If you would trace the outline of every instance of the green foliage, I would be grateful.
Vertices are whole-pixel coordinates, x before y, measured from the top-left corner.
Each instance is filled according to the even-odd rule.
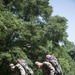
[[[29,21],[33,20],[34,22],[38,16],[40,16],[44,18],[46,21],[48,16],[50,16],[52,12],[52,8],[53,7],[49,6],[49,1],[47,0],[17,0],[19,1],[15,0],[13,0],[7,4],[8,9],[9,9],[13,12],[17,14],[18,14],[19,17],[24,19],[25,21]],[[47,17],[46,17],[46,16],[47,16]],[[34,20],[34,19],[35,19],[35,20]]]
[[[18,40],[20,40],[20,38],[18,37],[21,37],[20,31],[23,26],[23,24],[24,24],[22,20],[20,20],[11,13],[7,11],[4,11],[0,13],[0,20],[1,18],[0,23],[0,59],[2,62],[1,61],[0,64],[1,65],[3,66],[1,68],[6,65],[8,65],[4,68],[8,68],[9,63],[14,62],[12,63],[16,63],[16,61],[18,58],[22,58],[27,60],[31,66],[32,65],[33,65],[31,61],[30,62],[30,58],[29,60],[26,55],[22,50],[22,49],[18,44],[21,44],[20,43],[22,41],[19,41],[20,42],[18,43]],[[7,64],[3,64],[3,62],[7,62],[5,63]],[[3,69],[1,69],[1,72],[3,72]],[[7,71],[4,72],[4,73],[5,74]]]
[[[49,38],[49,40],[53,41],[57,43],[64,41],[64,38],[68,37],[67,36],[66,30],[67,28],[66,24],[67,20],[63,17],[56,16],[52,17],[49,19],[49,24],[45,27],[47,27],[47,35]],[[49,36],[50,34],[50,37]]]
[[[61,61],[61,65],[64,71],[68,72],[69,74],[71,66],[70,65],[68,60],[64,58],[60,58],[59,60]],[[65,66],[66,66],[66,67],[65,68]]]

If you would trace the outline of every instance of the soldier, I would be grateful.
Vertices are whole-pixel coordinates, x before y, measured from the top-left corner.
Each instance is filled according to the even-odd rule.
[[[22,66],[18,63],[15,65],[12,63],[10,65],[10,69],[12,73],[12,75],[27,75],[27,74]]]
[[[55,75],[55,69],[52,65],[51,63],[44,61],[46,62],[41,63],[37,61],[36,63],[35,61],[35,65],[36,65],[38,69],[42,69],[42,73],[44,74],[41,75]]]
[[[25,72],[29,75],[33,75],[33,71],[28,65],[26,61],[27,60],[19,59],[17,61],[25,70]]]
[[[63,75],[62,69],[59,63],[58,62],[57,58],[53,55],[48,54],[47,56],[46,54],[46,61],[51,63],[52,65],[55,69],[55,71],[56,75]]]

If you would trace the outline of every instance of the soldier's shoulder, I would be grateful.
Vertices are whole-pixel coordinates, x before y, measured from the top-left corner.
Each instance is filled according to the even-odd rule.
[[[46,65],[50,64],[50,62],[44,61],[43,64],[48,64]]]

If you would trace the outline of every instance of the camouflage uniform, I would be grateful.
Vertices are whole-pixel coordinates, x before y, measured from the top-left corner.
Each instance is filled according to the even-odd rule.
[[[28,75],[25,71],[23,67],[19,64],[16,64],[15,69],[14,67],[14,72],[12,72],[12,75]]]
[[[43,75],[55,75],[55,69],[52,65],[51,63],[45,61],[44,63],[43,61],[42,69]]]
[[[62,69],[59,63],[58,62],[57,58],[53,55],[49,55],[52,57],[46,57],[46,61],[51,63],[55,69],[56,71],[55,70],[56,74],[57,75],[63,75]]]
[[[29,75],[33,75],[33,71],[28,65],[26,61],[27,60],[19,59],[17,61],[25,70],[25,72]]]

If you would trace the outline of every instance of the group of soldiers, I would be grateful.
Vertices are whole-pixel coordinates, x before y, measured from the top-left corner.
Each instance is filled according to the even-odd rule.
[[[61,67],[56,58],[54,55],[46,55],[46,60],[45,61],[41,63],[41,62],[36,61],[35,64],[38,69],[42,69],[42,75],[63,75]],[[34,74],[32,69],[30,68],[29,67],[25,60],[19,59],[18,58],[17,63],[15,66],[12,62],[10,65],[10,69],[12,74],[15,75],[33,75]]]

